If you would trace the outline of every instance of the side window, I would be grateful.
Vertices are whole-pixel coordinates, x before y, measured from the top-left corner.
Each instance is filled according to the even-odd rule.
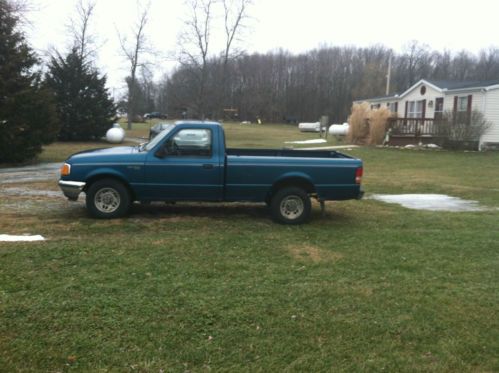
[[[176,133],[169,139],[165,145],[167,154],[173,156],[199,156],[208,157],[212,155],[212,139],[211,130],[207,129],[183,129]]]

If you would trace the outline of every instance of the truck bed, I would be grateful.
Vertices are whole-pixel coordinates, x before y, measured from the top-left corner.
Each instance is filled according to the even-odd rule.
[[[333,151],[321,150],[305,150],[283,149],[257,149],[235,148],[226,148],[226,155],[231,156],[249,156],[276,157],[288,157],[311,158],[353,158],[340,152]]]
[[[248,149],[230,148],[226,150],[225,171],[225,184],[224,198],[229,201],[245,200],[252,201],[264,201],[273,185],[287,179],[293,179],[307,180],[314,188],[319,198],[326,200],[342,200],[354,198],[359,195],[360,185],[355,184],[355,177],[356,169],[362,166],[362,161],[336,151],[316,151],[281,149]]]

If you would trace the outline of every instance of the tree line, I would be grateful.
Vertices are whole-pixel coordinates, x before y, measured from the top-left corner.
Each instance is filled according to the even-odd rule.
[[[203,84],[204,97],[200,106],[197,96],[200,91],[199,80],[190,65],[181,65],[159,83],[155,92],[163,97],[159,110],[167,111],[172,117],[188,110],[189,116],[198,117],[223,118],[232,112],[223,109],[237,108],[239,120],[253,120],[258,117],[270,122],[295,121],[316,121],[322,115],[328,115],[331,120],[336,122],[345,121],[349,115],[353,100],[386,95],[386,80],[389,58],[392,64],[390,94],[401,93],[422,78],[433,80],[453,80],[458,81],[499,79],[499,48],[485,49],[476,55],[466,51],[455,53],[448,51],[437,51],[413,41],[407,45],[403,52],[397,53],[383,46],[360,47],[323,47],[299,54],[294,54],[281,50],[265,53],[246,54],[227,61],[221,56],[212,57],[206,64],[206,78]],[[149,102],[155,101],[150,97]]]

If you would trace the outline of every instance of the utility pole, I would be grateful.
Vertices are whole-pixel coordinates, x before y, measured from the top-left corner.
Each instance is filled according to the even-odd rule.
[[[390,52],[388,64],[388,69],[386,77],[387,78],[386,87],[386,95],[388,96],[390,92],[390,87],[391,71],[392,55]]]

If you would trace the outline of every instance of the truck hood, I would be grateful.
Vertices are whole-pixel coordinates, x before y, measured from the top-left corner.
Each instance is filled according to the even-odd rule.
[[[134,147],[130,146],[123,146],[119,147],[103,148],[95,149],[91,149],[79,152],[72,155],[67,159],[72,162],[91,161],[102,161],[118,157],[118,158],[129,155],[134,154],[140,154],[137,146]]]

